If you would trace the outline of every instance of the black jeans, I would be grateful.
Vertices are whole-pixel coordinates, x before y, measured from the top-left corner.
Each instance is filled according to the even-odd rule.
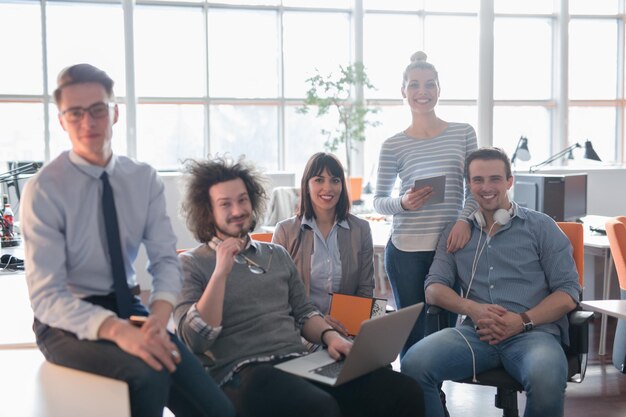
[[[411,378],[387,368],[382,368],[337,387],[332,387],[310,381],[295,375],[284,372],[267,363],[248,365],[238,373],[223,387],[224,391],[235,405],[238,416],[245,417],[352,417],[385,417],[424,416],[423,394],[418,384]]]
[[[73,333],[48,326],[35,319],[33,326],[38,346],[47,360],[53,363],[103,376],[125,381],[129,387],[132,417],[162,417],[165,405],[177,416],[229,417],[235,414],[231,403],[204,370],[198,360],[174,335],[170,334],[171,339],[181,354],[181,360],[174,373],[169,373],[165,368],[161,371],[154,370],[141,359],[122,350],[115,343],[103,340],[79,340]],[[95,302],[100,305],[105,303]]]

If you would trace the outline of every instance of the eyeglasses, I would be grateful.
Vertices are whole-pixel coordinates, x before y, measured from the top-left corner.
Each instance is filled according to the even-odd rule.
[[[267,267],[265,268],[262,267],[257,263],[246,256],[242,252],[234,256],[234,261],[239,264],[243,265],[246,264],[251,273],[259,275],[264,274],[269,270],[273,256],[273,247],[269,244],[270,255]],[[217,246],[222,242],[220,238],[214,237],[208,243],[212,250],[217,250]]]
[[[241,253],[234,256],[234,261],[239,264],[246,264],[249,270],[254,274],[260,275],[265,273],[269,270],[271,263],[273,255],[273,248],[270,244],[268,247],[270,251],[270,256],[267,267],[266,269],[260,266],[260,265]]]
[[[101,119],[108,116],[110,110],[114,105],[114,103],[109,103],[99,102],[92,105],[87,108],[79,107],[73,107],[61,112],[61,115],[65,117],[68,122],[73,123],[77,123],[81,121],[87,112],[93,119]]]

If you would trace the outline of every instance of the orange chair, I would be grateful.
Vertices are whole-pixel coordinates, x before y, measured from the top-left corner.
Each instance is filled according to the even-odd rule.
[[[263,242],[267,242],[271,243],[272,241],[273,233],[269,232],[259,232],[255,233],[251,233],[250,235],[252,239]]]
[[[610,247],[611,254],[613,258],[618,277],[620,289],[620,298],[626,301],[626,217],[620,216],[608,221],[605,226]],[[626,320],[619,319],[615,333],[612,358],[614,366],[623,373],[626,373]]]
[[[579,284],[582,290],[584,282],[584,232],[582,224],[574,222],[557,222],[558,225],[571,242],[573,249],[573,257],[575,261],[578,274],[579,274]]]

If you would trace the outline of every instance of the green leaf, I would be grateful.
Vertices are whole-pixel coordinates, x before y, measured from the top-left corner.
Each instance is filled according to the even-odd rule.
[[[353,94],[356,88],[360,86],[364,89],[369,90],[375,89],[368,77],[363,64],[358,62],[347,66],[340,66],[336,72],[324,75],[315,69],[313,75],[305,80],[307,89],[303,106],[298,107],[296,111],[301,114],[307,114],[311,107],[316,107],[316,117],[328,115],[331,109],[337,110],[338,119],[336,127],[332,132],[322,128],[321,134],[327,138],[324,144],[326,150],[334,152],[343,144],[345,149],[348,175],[350,172],[350,150],[354,149],[353,142],[362,142],[366,140],[366,127],[376,127],[381,123],[371,117],[379,112],[379,108],[366,106],[362,103],[355,101]]]

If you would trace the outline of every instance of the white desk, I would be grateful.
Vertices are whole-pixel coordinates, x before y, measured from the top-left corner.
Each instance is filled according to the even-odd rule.
[[[0,349],[7,348],[35,347],[35,337],[32,330],[33,318],[33,314],[30,304],[27,286],[25,280],[24,271],[18,272],[0,272]],[[1,254],[11,254],[23,260],[23,247],[1,248]]]
[[[611,217],[589,215],[585,217],[584,238],[585,254],[603,258],[603,283],[602,300],[608,300],[610,296],[610,287],[612,276],[613,264],[608,237],[604,235],[590,231],[588,225],[589,224],[597,226],[605,223]],[[599,355],[606,355],[606,330],[608,317],[606,313],[602,313],[601,319],[600,338],[598,352]]]
[[[626,300],[620,300],[593,300],[585,301],[581,302],[581,305],[588,310],[597,312],[616,317],[619,319],[626,319]]]

